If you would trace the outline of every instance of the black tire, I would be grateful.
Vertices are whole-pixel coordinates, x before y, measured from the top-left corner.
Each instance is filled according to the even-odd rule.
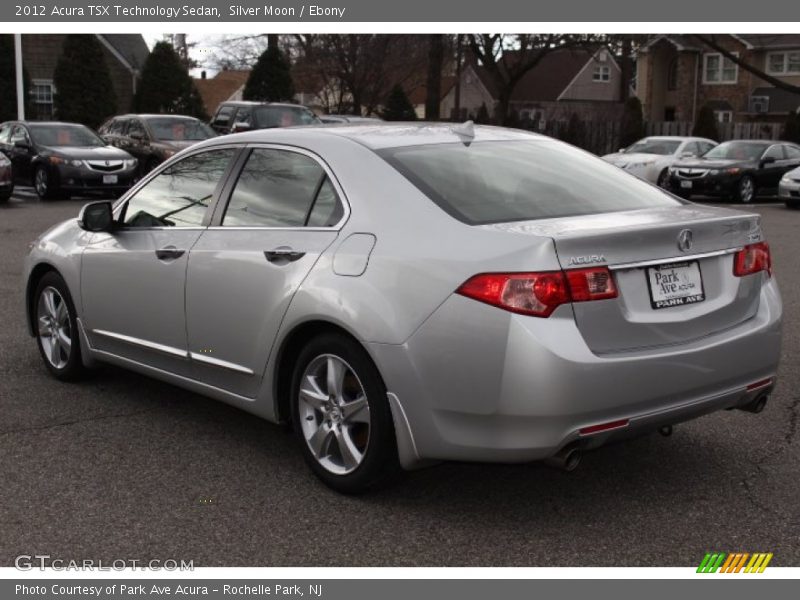
[[[786,200],[785,204],[788,209],[795,210],[800,209],[800,201],[792,201]]]
[[[669,189],[669,182],[668,175],[669,177],[668,168],[664,168],[658,175],[656,185],[663,189]]]
[[[7,202],[11,197],[13,193],[13,186],[12,188],[3,192],[0,192],[0,202]]]
[[[734,192],[734,200],[740,203],[747,204],[754,202],[756,198],[757,191],[755,183],[752,177],[748,175],[744,175],[739,181]]]
[[[48,170],[45,166],[39,164],[34,171],[33,186],[40,200],[49,200],[53,199],[58,191],[58,186]]]
[[[31,308],[34,321],[34,330],[39,351],[45,366],[53,376],[60,380],[67,381],[77,380],[85,374],[85,368],[82,362],[79,332],[74,304],[66,284],[62,277],[57,272],[50,272],[45,274],[38,283]],[[63,365],[57,366],[49,359],[45,349],[43,337],[40,333],[42,327],[38,313],[39,305],[42,300],[42,294],[51,289],[56,290],[64,303],[67,311],[67,317],[65,321],[71,344],[68,355]]]
[[[395,434],[391,411],[387,398],[385,386],[376,367],[364,349],[352,339],[336,333],[326,333],[311,340],[298,355],[293,374],[291,392],[292,422],[305,460],[316,476],[329,487],[343,494],[358,494],[379,488],[394,479],[400,471]],[[334,473],[323,465],[312,452],[301,421],[300,383],[303,376],[314,361],[318,361],[327,356],[342,360],[355,376],[367,399],[369,428],[368,437],[361,461],[352,472],[342,474]],[[331,438],[326,453],[332,455],[330,448],[334,442]],[[306,416],[306,422],[314,418]]]

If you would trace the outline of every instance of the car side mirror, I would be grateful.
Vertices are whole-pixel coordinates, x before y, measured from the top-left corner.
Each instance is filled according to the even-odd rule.
[[[234,133],[245,132],[251,130],[251,126],[248,123],[241,121],[234,123],[231,131]]]
[[[111,231],[114,223],[112,202],[108,201],[100,201],[87,204],[81,209],[78,218],[78,224],[82,229],[92,232]]]
[[[760,162],[762,166],[776,162],[776,158],[773,156],[769,156],[767,157],[763,157]]]

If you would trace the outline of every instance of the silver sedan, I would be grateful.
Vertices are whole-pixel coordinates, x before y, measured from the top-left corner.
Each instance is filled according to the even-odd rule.
[[[586,153],[546,137],[498,128],[440,124],[376,125],[263,130],[212,139],[181,152],[146,177],[117,203],[89,203],[76,218],[54,227],[34,242],[24,268],[28,323],[48,370],[59,379],[73,379],[99,362],[114,363],[231,404],[274,422],[291,422],[309,466],[328,485],[348,494],[374,488],[400,471],[444,460],[515,462],[545,460],[566,470],[576,467],[582,453],[612,439],[659,429],[717,410],[737,408],[759,413],[774,386],[780,351],[782,306],[758,215],[684,202]]]

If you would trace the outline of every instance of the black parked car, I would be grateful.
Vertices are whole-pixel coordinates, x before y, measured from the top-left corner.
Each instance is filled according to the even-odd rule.
[[[800,165],[800,146],[787,142],[764,140],[736,140],[721,143],[698,158],[690,158],[678,161],[669,169],[669,187],[675,193],[685,198],[695,195],[704,195],[724,197],[745,203],[753,202],[758,192],[775,193],[782,175]]]
[[[309,109],[302,105],[283,103],[267,103],[244,101],[229,101],[221,104],[211,122],[211,126],[218,132],[222,134],[234,133],[251,130],[304,125],[316,125],[321,124],[320,119]]]
[[[178,115],[124,115],[111,118],[100,127],[99,133],[107,143],[120,148],[132,154],[139,162],[140,174],[145,174],[179,151],[198,142],[218,135],[208,125],[193,117]]]
[[[112,196],[118,196],[132,185],[137,164],[136,159],[126,152],[108,145],[91,130],[84,125],[60,122],[7,122],[0,125],[0,150],[11,160],[15,182],[33,186],[41,199],[50,199],[57,196],[67,197],[73,193],[104,192]]]

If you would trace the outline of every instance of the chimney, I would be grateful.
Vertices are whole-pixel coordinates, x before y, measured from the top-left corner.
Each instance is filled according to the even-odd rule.
[[[201,70],[201,79],[204,80],[207,78],[207,73],[204,69],[202,72]]]

